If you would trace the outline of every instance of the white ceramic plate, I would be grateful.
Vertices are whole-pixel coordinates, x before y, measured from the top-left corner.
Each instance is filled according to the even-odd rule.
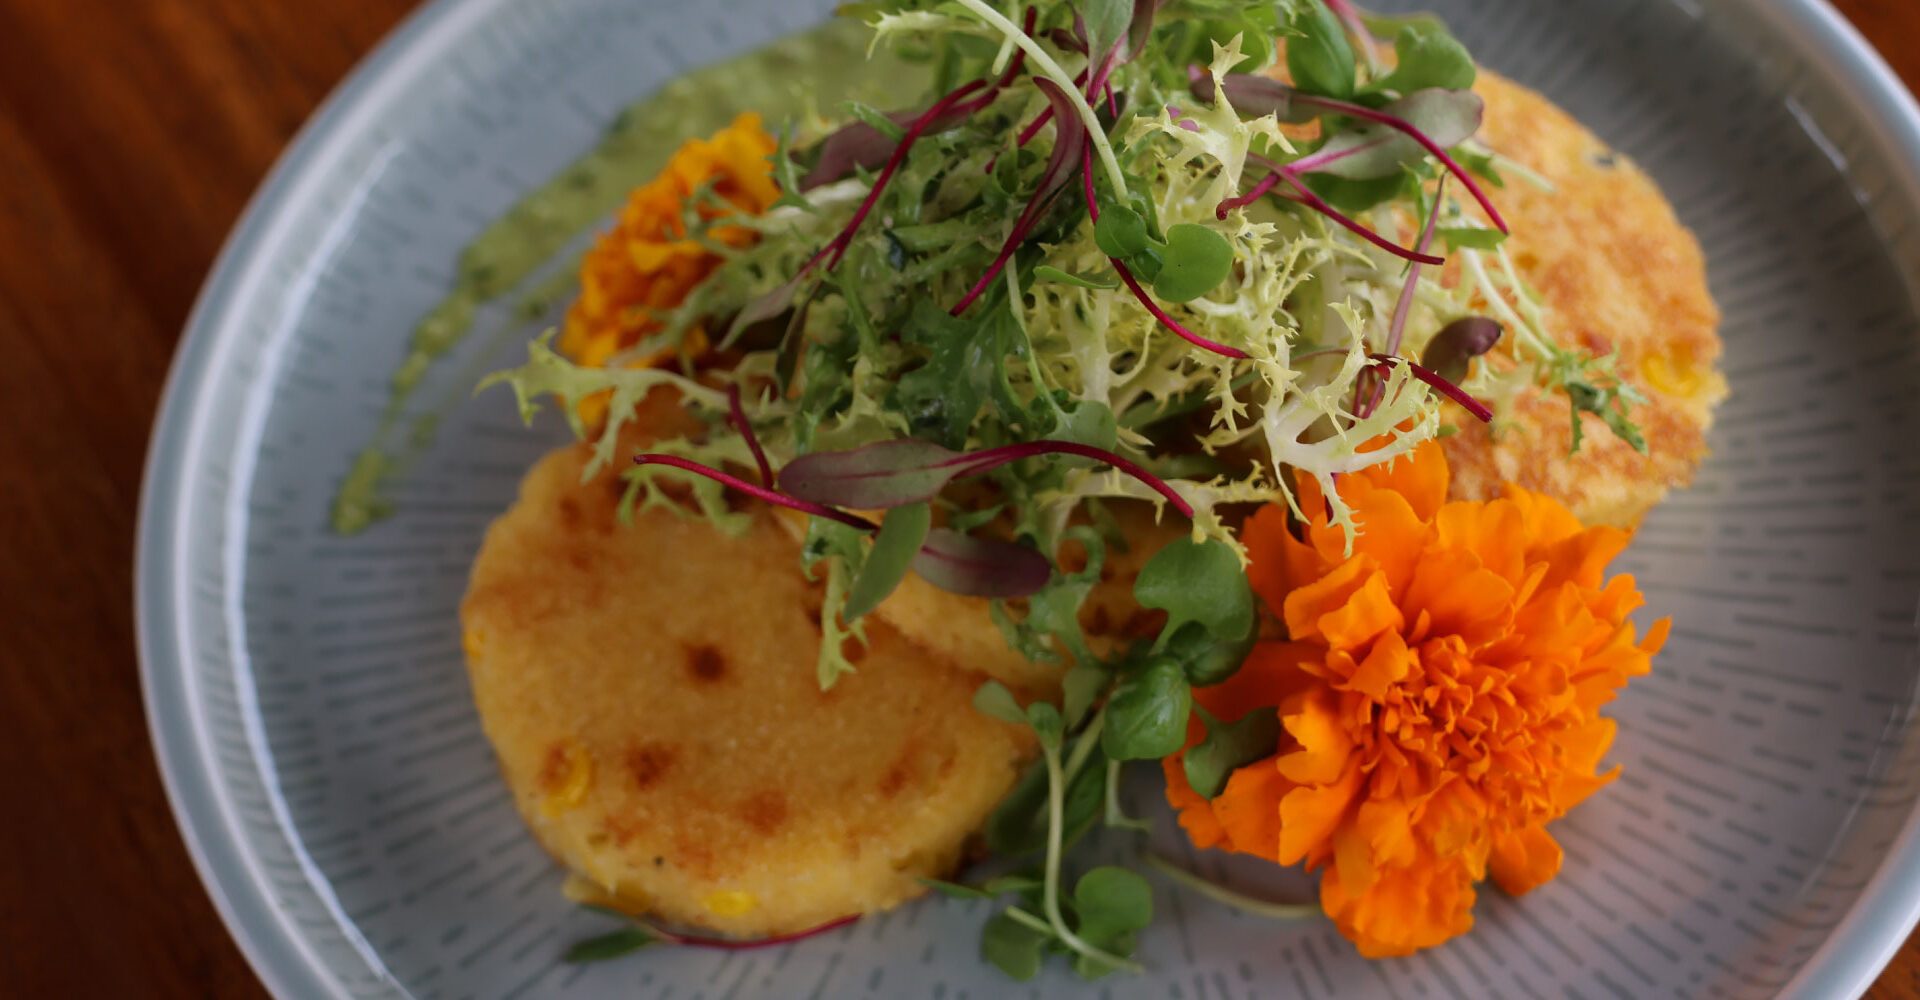
[[[220,909],[266,983],[284,997],[980,997],[1065,992],[1065,974],[1016,988],[976,961],[978,907],[930,900],[783,951],[720,954],[661,951],[590,969],[558,964],[563,945],[604,925],[559,898],[559,876],[515,818],[471,711],[454,611],[479,534],[556,430],[522,431],[502,393],[459,407],[400,489],[401,515],[352,540],[327,533],[326,504],[348,460],[375,423],[407,329],[448,287],[455,251],[503,208],[593,144],[618,108],[686,70],[808,26],[825,13],[821,0],[667,3],[656,0],[440,0],[387,40],[317,116],[259,194],[208,283],[177,359],[149,459],[137,569],[142,655],[155,743],[188,844]],[[1172,892],[1141,949],[1150,974],[1088,989],[1103,997],[1849,996],[1868,985],[1920,911],[1919,730],[1913,723],[1920,560],[1920,344],[1909,280],[1920,273],[1920,118],[1906,92],[1843,21],[1817,0],[1438,0],[1440,10],[1486,63],[1548,93],[1657,177],[1707,248],[1733,385],[1698,484],[1652,516],[1626,559],[1654,603],[1681,623],[1666,653],[1620,703],[1622,780],[1556,827],[1569,853],[1564,875],[1520,904],[1485,893],[1472,935],[1412,959],[1366,964],[1326,924],[1266,924]],[[444,392],[490,362],[481,336],[446,366]],[[528,333],[499,312],[481,326]]]

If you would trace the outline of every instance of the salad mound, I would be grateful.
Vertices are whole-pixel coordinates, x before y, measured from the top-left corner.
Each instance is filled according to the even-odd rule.
[[[1555,497],[1514,487],[1500,463],[1553,446],[1576,479],[1653,469],[1634,496],[1654,496],[1688,472],[1719,385],[1710,325],[1661,348],[1656,322],[1640,322],[1617,357],[1604,337],[1563,335],[1516,257],[1494,188],[1533,185],[1515,220],[1553,219],[1554,182],[1479,139],[1487,109],[1473,60],[1437,19],[1370,17],[1341,0],[892,0],[846,6],[895,64],[920,66],[931,90],[903,108],[851,101],[766,127],[754,114],[678,151],[589,254],[563,336],[535,339],[526,363],[483,382],[510,386],[526,419],[551,399],[582,443],[570,466],[584,482],[618,481],[617,520],[643,526],[642,549],[670,513],[704,522],[668,547],[650,593],[737,569],[756,583],[707,595],[716,622],[760,614],[773,550],[810,583],[818,641],[806,643],[821,703],[844,705],[898,663],[904,643],[981,673],[969,721],[1024,730],[1038,756],[991,810],[975,795],[941,815],[983,829],[993,877],[922,883],[954,897],[1004,901],[983,930],[982,955],[1021,980],[1061,953],[1084,978],[1140,969],[1134,947],[1154,908],[1152,883],[1123,864],[1076,869],[1068,855],[1091,831],[1144,832],[1120,791],[1126,762],[1157,761],[1192,841],[1320,872],[1320,905],[1252,900],[1149,854],[1140,863],[1213,899],[1273,917],[1326,913],[1370,957],[1428,948],[1466,930],[1481,879],[1521,894],[1555,875],[1561,856],[1546,826],[1609,779],[1597,770],[1614,728],[1598,711],[1659,650],[1665,624],[1640,637],[1632,578],[1604,573],[1629,536],[1583,523]],[[576,957],[604,958],[656,941],[699,942],[642,923],[585,945]],[[831,751],[833,720],[796,708],[788,757]],[[1635,381],[1654,370],[1693,389],[1654,401],[1650,436]],[[738,933],[761,926],[675,909],[675,918]],[[740,764],[766,747],[743,735],[715,758]],[[1660,199],[1643,177],[1623,170],[1633,197]],[[615,611],[581,608],[584,630]],[[1659,284],[1622,279],[1630,297]]]

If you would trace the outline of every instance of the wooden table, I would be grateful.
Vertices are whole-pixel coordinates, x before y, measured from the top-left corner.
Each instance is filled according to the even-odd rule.
[[[151,758],[136,670],[129,580],[135,510],[149,425],[174,345],[206,270],[249,195],[295,130],[344,73],[413,5],[412,0],[111,0],[0,0],[0,429],[0,635],[0,803],[0,992],[23,997],[259,997],[264,992],[228,937],[186,857]],[[1891,59],[1910,84],[1920,83],[1920,1],[1842,0],[1840,5]],[[1909,942],[1873,991],[1875,997],[1920,997],[1920,938]]]

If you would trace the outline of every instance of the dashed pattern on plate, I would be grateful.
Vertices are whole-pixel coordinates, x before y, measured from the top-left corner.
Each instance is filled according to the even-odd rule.
[[[1563,876],[1521,902],[1484,892],[1474,934],[1415,958],[1367,964],[1324,922],[1276,926],[1161,887],[1162,916],[1141,947],[1151,973],[1086,988],[1100,998],[1765,996],[1778,992],[1827,937],[1874,872],[1920,795],[1920,742],[1913,724],[1920,553],[1910,529],[1920,514],[1920,328],[1900,270],[1915,273],[1916,205],[1899,202],[1854,119],[1784,52],[1763,49],[1732,0],[1691,12],[1663,0],[1447,0],[1435,5],[1488,64],[1546,92],[1656,176],[1704,244],[1725,321],[1730,396],[1698,483],[1650,517],[1625,559],[1656,610],[1680,622],[1667,651],[1618,704],[1620,780],[1555,828],[1568,852]],[[207,464],[192,485],[183,549],[191,572],[189,656],[206,754],[236,812],[247,864],[264,875],[288,925],[350,995],[437,997],[1039,997],[1071,984],[1061,972],[1015,988],[976,960],[981,904],[925,901],[798,946],[765,953],[658,952],[604,967],[559,965],[563,946],[604,926],[559,898],[560,875],[519,824],[468,699],[455,612],[473,550],[532,459],[560,439],[555,425],[523,430],[502,389],[456,409],[400,485],[398,517],[355,539],[328,534],[325,507],[351,452],[377,423],[404,332],[449,287],[455,250],[506,205],[587,148],[621,106],[677,73],[806,26],[826,3],[482,2],[443,18],[437,62],[352,145],[250,299],[205,422]],[[475,373],[511,362],[532,325],[490,312],[425,394],[459,398]],[[1187,851],[1163,818],[1161,845],[1207,872],[1229,871],[1230,861]],[[1143,810],[1159,798],[1149,780],[1132,791]]]

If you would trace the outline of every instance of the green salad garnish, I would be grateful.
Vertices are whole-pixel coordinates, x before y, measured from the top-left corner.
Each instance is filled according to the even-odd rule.
[[[1017,979],[1034,975],[1047,952],[1066,952],[1086,977],[1135,968],[1132,939],[1153,911],[1146,880],[1125,868],[1095,867],[1068,884],[1064,851],[1096,824],[1130,827],[1115,793],[1121,763],[1179,751],[1196,711],[1207,737],[1185,760],[1192,786],[1216,791],[1233,768],[1272,752],[1280,729],[1271,713],[1224,725],[1194,708],[1189,689],[1229,677],[1259,630],[1232,523],[1242,505],[1295,504],[1294,476],[1318,479],[1334,524],[1355,528],[1333,479],[1398,457],[1528,383],[1565,387],[1576,413],[1593,411],[1632,443],[1631,392],[1601,361],[1557,347],[1504,248],[1505,225],[1484,189],[1502,183],[1495,156],[1472,141],[1482,114],[1472,59],[1435,19],[1366,20],[1344,3],[1230,0],[891,0],[841,9],[873,27],[873,44],[930,67],[935,92],[903,111],[844,104],[834,116],[787,123],[773,166],[784,196],[766,215],[687,215],[690,238],[724,225],[757,233],[750,246],[712,241],[722,264],[626,356],[649,357],[705,329],[728,363],[699,371],[574,365],[537,340],[527,364],[488,380],[512,385],[525,415],[552,394],[583,437],[578,403],[612,393],[589,476],[614,463],[622,427],[646,392],[671,385],[708,432],[660,444],[625,470],[629,505],[661,502],[664,477],[693,478],[699,510],[724,528],[737,521],[720,494],[729,487],[812,516],[803,558],[827,582],[818,670],[823,687],[854,668],[846,643],[862,641],[861,622],[910,571],[945,589],[990,598],[1007,641],[1034,660],[1065,660],[1063,704],[1021,703],[995,683],[980,691],[979,710],[1034,731],[1043,757],[989,824],[990,847],[1033,865],[977,887],[941,884],[949,894],[1015,898],[985,928],[984,955]],[[1101,500],[1144,500],[1191,524],[1190,538],[1160,551],[1135,583],[1137,602],[1167,615],[1158,636],[1103,657],[1092,652],[1077,620],[1107,547]],[[1470,361],[1513,333],[1520,363],[1498,374]],[[1070,570],[1055,557],[1070,540],[1086,559]],[[1391,36],[1392,66],[1375,51],[1375,30]],[[1459,258],[1457,282],[1438,280],[1447,258]]]

